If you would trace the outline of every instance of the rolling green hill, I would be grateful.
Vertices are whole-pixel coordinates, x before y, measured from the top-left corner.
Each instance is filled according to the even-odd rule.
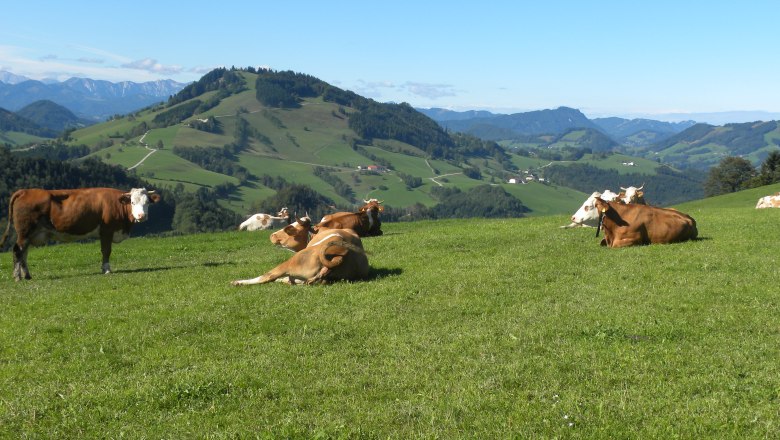
[[[771,151],[776,151],[780,145],[780,122],[776,121],[763,122],[759,121],[750,123],[738,123],[715,126],[704,124],[698,124],[660,143],[654,145],[644,152],[647,157],[658,158],[664,162],[677,166],[705,169],[718,164],[725,156],[739,156],[747,159],[757,166],[762,162]]]
[[[286,72],[217,69],[185,88],[165,104],[157,105],[114,120],[73,131],[69,144],[89,146],[100,160],[132,169],[140,177],[162,187],[190,190],[222,188],[230,193],[220,203],[240,214],[249,214],[277,191],[262,184],[263,177],[282,178],[291,183],[307,185],[345,209],[351,209],[364,198],[377,197],[392,207],[433,206],[441,202],[432,189],[446,187],[467,190],[485,184],[499,185],[531,209],[530,216],[572,212],[590,192],[605,185],[601,182],[593,188],[573,187],[563,181],[518,188],[505,182],[530,168],[557,163],[566,164],[566,155],[579,151],[577,160],[625,173],[616,162],[630,157],[582,154],[583,145],[596,152],[609,147],[611,141],[592,129],[573,129],[558,136],[536,137],[531,142],[542,141],[551,156],[523,157],[512,153],[514,145],[504,147],[467,135],[450,133],[406,104],[383,104],[337,88],[308,75]],[[633,160],[642,166],[631,169],[636,174],[658,174],[650,161]],[[378,166],[380,171],[366,171],[368,165]],[[557,124],[563,116],[553,118],[561,109],[549,121]]]
[[[138,176],[163,187],[182,186],[189,191],[221,185],[235,188],[223,205],[245,215],[276,191],[262,185],[255,177],[281,177],[289,182],[308,185],[343,207],[352,207],[364,198],[377,197],[389,206],[401,208],[419,204],[430,207],[440,202],[430,191],[436,187],[454,187],[466,190],[484,184],[500,184],[516,196],[526,198],[532,215],[567,212],[577,207],[573,200],[583,198],[567,189],[545,188],[538,191],[518,190],[503,184],[513,157],[494,143],[464,136],[450,136],[433,121],[406,105],[381,104],[333,87],[311,76],[284,72],[223,70],[208,73],[201,81],[185,88],[166,105],[157,105],[120,118],[74,131],[71,135],[70,145],[86,144],[94,150],[92,155],[106,162],[134,169]],[[206,162],[194,163],[182,149],[208,150],[211,156],[222,154],[239,170],[233,174]],[[370,165],[380,165],[380,172],[365,170]],[[318,169],[324,169],[332,178],[325,178]],[[413,179],[419,179],[420,185],[407,185]],[[479,169],[477,176],[468,171]]]

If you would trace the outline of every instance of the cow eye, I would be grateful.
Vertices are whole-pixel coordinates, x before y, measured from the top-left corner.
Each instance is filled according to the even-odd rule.
[[[585,206],[584,209],[585,213],[586,212],[590,210],[590,207],[589,206]]]

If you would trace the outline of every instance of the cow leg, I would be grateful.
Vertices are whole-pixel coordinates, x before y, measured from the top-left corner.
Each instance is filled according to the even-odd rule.
[[[313,284],[318,281],[322,281],[325,282],[324,278],[330,271],[329,267],[323,266],[318,273],[314,276],[310,278],[305,281],[305,284],[309,285]],[[342,257],[338,257],[336,258],[340,258]]]
[[[111,273],[109,261],[112,250],[112,244],[113,234],[101,230],[100,237],[101,247],[102,261],[102,265],[101,269],[103,274],[107,274]]]
[[[13,247],[12,251],[13,257],[13,274],[15,281],[20,281],[22,278],[30,280],[31,278],[27,264],[27,256],[29,248],[29,245],[21,246],[17,243]]]

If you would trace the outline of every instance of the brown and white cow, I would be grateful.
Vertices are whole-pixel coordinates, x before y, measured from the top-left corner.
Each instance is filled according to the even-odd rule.
[[[0,241],[0,246],[4,245],[8,237],[12,222],[17,234],[17,240],[12,249],[14,266],[13,273],[16,280],[31,278],[27,263],[27,255],[30,246],[41,245],[53,240],[62,241],[70,241],[93,237],[100,237],[102,257],[102,273],[111,273],[109,262],[112,244],[128,238],[133,223],[145,221],[148,217],[148,205],[160,201],[160,196],[143,188],[134,188],[129,192],[108,188],[88,188],[83,189],[48,190],[42,189],[24,189],[16,191],[11,197],[9,205],[9,221],[5,232]]]
[[[561,226],[561,228],[588,227],[597,227],[599,217],[598,212],[595,207],[595,199],[598,198],[608,201],[616,200],[619,195],[611,190],[607,189],[603,193],[599,192],[594,192],[590,195],[579,209],[572,215],[570,225]]]
[[[780,208],[780,192],[771,195],[765,196],[759,199],[756,205],[755,209],[772,208]]]
[[[352,280],[365,279],[369,273],[369,267],[368,260],[360,239],[354,231],[343,229],[322,231],[324,236],[317,243],[313,242],[307,247],[294,254],[291,258],[264,274],[256,278],[232,281],[235,286],[242,285],[261,284],[283,279],[291,284],[301,283],[310,284],[319,282],[324,283],[340,280]]]
[[[275,229],[281,227],[286,224],[290,224],[291,218],[287,207],[282,207],[275,217],[269,214],[261,213],[255,214],[250,217],[239,225],[239,230],[245,230],[249,231]]]
[[[307,217],[303,217],[298,219],[293,223],[273,233],[269,238],[274,245],[296,252],[300,251],[307,247],[321,244],[325,240],[330,240],[337,236],[350,243],[357,246],[362,246],[362,243],[356,233],[350,229],[321,229],[319,233],[314,233],[311,227],[311,220]]]
[[[380,204],[384,202],[375,199],[364,200],[365,205],[360,208],[357,212],[341,212],[325,215],[317,225],[313,226],[314,231],[317,232],[321,229],[352,229],[361,237],[382,235],[381,226],[381,222],[379,218],[379,214],[385,208]]]
[[[601,246],[616,247],[680,242],[695,239],[698,234],[696,221],[688,215],[673,209],[637,204],[626,204],[618,202],[608,202],[596,197],[595,203],[600,216],[600,220],[597,235],[602,228],[604,232],[604,238],[601,242]]]

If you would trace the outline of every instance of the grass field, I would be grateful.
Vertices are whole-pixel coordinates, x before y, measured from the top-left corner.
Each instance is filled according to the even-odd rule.
[[[384,236],[364,239],[372,269],[369,281],[318,286],[269,285],[232,288],[230,280],[257,276],[292,255],[269,245],[268,232],[204,234],[163,238],[132,238],[114,247],[111,275],[100,275],[99,245],[93,242],[36,248],[29,252],[32,281],[13,283],[9,253],[0,254],[0,438],[355,438],[780,438],[780,313],[778,253],[780,210],[754,210],[756,198],[780,190],[777,185],[678,206],[698,220],[700,241],[611,250],[599,246],[593,229],[563,230],[567,215],[507,220],[480,219],[383,224]]]

